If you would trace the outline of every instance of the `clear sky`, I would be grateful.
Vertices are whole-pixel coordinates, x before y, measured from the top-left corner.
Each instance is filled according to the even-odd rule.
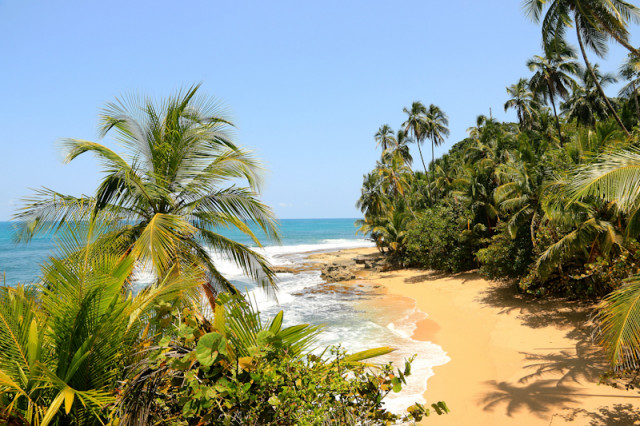
[[[505,87],[530,74],[525,65],[526,59],[540,52],[540,27],[526,19],[519,0],[399,1],[254,1],[22,1],[0,0],[0,55],[2,63],[0,83],[0,220],[7,220],[32,188],[46,186],[69,195],[92,194],[99,179],[98,164],[89,156],[81,157],[68,165],[62,165],[57,141],[66,137],[95,140],[98,110],[115,96],[134,91],[160,98],[199,81],[203,83],[202,91],[223,100],[237,126],[237,143],[255,150],[268,169],[263,198],[281,218],[359,217],[355,204],[364,173],[370,171],[379,155],[372,136],[380,125],[388,122],[395,130],[405,119],[401,109],[415,100],[438,105],[450,116],[451,137],[435,153],[439,155],[464,136],[478,114],[492,114],[500,120],[515,120],[514,112],[504,113]],[[616,71],[624,52],[613,47],[603,67],[607,71]]]

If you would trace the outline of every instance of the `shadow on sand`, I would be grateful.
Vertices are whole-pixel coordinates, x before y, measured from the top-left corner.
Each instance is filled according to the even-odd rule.
[[[408,284],[416,284],[428,281],[436,280],[440,279],[449,278],[453,279],[460,280],[464,283],[468,281],[473,280],[483,279],[478,273],[473,271],[469,272],[463,272],[454,274],[443,272],[433,271],[429,271],[424,274],[405,278],[404,282]]]
[[[623,426],[640,425],[640,410],[629,404],[613,404],[615,405],[599,407],[596,411],[590,411],[582,409],[573,409],[567,414],[559,415],[567,421],[575,421],[588,426]]]
[[[487,412],[504,408],[506,415],[511,416],[518,411],[527,410],[541,418],[549,419],[551,414],[564,417],[569,420],[580,418],[575,424],[582,424],[586,421],[590,421],[589,425],[640,425],[640,411],[629,404],[618,404],[612,407],[600,407],[597,411],[589,412],[583,409],[571,409],[565,408],[567,404],[576,404],[578,397],[612,397],[612,402],[621,398],[638,398],[638,394],[631,392],[626,397],[607,391],[611,389],[603,385],[601,395],[589,395],[580,393],[580,383],[597,382],[608,367],[602,350],[593,344],[592,333],[589,318],[593,310],[590,304],[563,300],[533,299],[518,293],[513,285],[503,284],[489,286],[480,297],[479,302],[487,306],[500,309],[500,314],[514,313],[524,326],[532,328],[540,328],[552,325],[567,330],[566,336],[575,342],[575,346],[565,347],[540,347],[531,352],[523,352],[526,362],[525,369],[530,372],[514,382],[487,382],[490,390],[479,397],[479,402]]]
[[[542,418],[548,417],[548,414],[568,403],[577,402],[571,395],[576,392],[576,388],[565,386],[558,386],[556,380],[539,380],[524,386],[520,386],[505,382],[498,382],[492,381],[487,383],[493,390],[486,393],[481,399],[485,411],[492,411],[501,405],[505,404],[506,415],[511,416],[516,413],[523,410],[527,410]]]

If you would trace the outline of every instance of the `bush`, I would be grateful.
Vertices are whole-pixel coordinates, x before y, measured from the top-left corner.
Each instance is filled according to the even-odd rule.
[[[496,234],[489,241],[489,245],[485,248],[479,249],[476,255],[477,259],[480,264],[480,273],[485,277],[492,279],[519,278],[526,275],[532,262],[532,255],[533,247],[530,236],[527,229],[523,229],[522,232],[517,232],[515,239],[509,235],[506,224],[502,223],[496,229]]]
[[[589,252],[583,251],[564,256],[555,268],[543,278],[533,269],[519,281],[519,287],[524,292],[538,296],[555,295],[577,299],[595,298],[604,296],[620,286],[624,280],[640,272],[640,244],[634,240],[624,242],[624,247],[615,246],[606,254],[601,253],[595,259],[589,260]],[[549,225],[544,225],[539,228],[536,235],[536,247],[533,253],[534,257],[539,257],[543,251],[558,240],[562,235],[558,230]]]
[[[457,206],[440,205],[426,210],[413,224],[407,233],[406,240],[405,264],[418,267],[450,272],[459,272],[475,268],[477,265],[474,254],[479,246],[479,235],[484,229],[474,230],[468,229],[467,217],[462,209]]]
[[[419,404],[409,407],[409,415],[399,416],[385,410],[381,402],[389,392],[401,390],[412,364],[408,360],[403,369],[394,370],[391,363],[375,369],[358,361],[374,356],[378,350],[349,355],[339,348],[329,349],[330,357],[302,352],[318,328],[304,325],[282,328],[282,312],[266,326],[260,324],[259,317],[240,302],[227,302],[232,308],[225,311],[221,304],[216,310],[217,321],[211,324],[187,311],[174,316],[177,331],[173,337],[165,339],[138,368],[134,378],[124,387],[116,414],[120,425],[139,424],[163,424],[173,426],[210,424],[249,425],[389,424],[396,421],[418,421],[431,410]],[[431,405],[438,414],[449,412],[444,402]]]

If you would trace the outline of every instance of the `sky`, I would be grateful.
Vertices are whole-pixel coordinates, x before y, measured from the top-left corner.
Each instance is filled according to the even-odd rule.
[[[99,164],[87,154],[64,166],[60,146],[61,138],[98,139],[96,131],[99,109],[117,96],[134,92],[161,99],[195,83],[202,83],[201,91],[223,102],[236,126],[235,142],[255,151],[267,170],[261,199],[273,208],[279,218],[353,218],[361,216],[355,207],[364,174],[371,170],[379,156],[373,136],[381,124],[389,123],[396,130],[407,116],[401,110],[415,101],[438,105],[449,116],[451,135],[436,151],[437,158],[464,137],[478,115],[492,113],[497,119],[515,121],[515,113],[502,109],[507,98],[505,87],[531,75],[525,65],[527,59],[540,52],[540,28],[526,17],[518,0],[400,1],[240,1],[60,1],[0,0],[0,130],[0,220],[9,220],[35,188],[46,187],[71,195],[92,194],[100,179]],[[614,45],[601,65],[605,71],[616,71],[626,52]],[[117,145],[107,137],[100,142],[118,151]]]

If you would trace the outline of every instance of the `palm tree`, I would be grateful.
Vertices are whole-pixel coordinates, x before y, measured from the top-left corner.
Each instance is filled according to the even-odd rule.
[[[383,152],[397,144],[397,142],[394,136],[393,131],[388,124],[383,124],[379,129],[374,136],[376,142],[376,146],[381,146],[383,151]]]
[[[578,70],[578,65],[575,61],[576,56],[574,51],[565,43],[555,43],[545,47],[545,52],[544,56],[535,55],[534,57],[527,61],[527,66],[530,70],[535,72],[530,80],[529,85],[534,93],[541,94],[545,100],[548,98],[552,106],[559,138],[562,143],[563,138],[557,112],[555,100],[558,96],[564,100],[568,97],[570,88],[574,86],[575,82],[571,76],[572,74],[576,74]]]
[[[504,104],[505,113],[509,108],[514,108],[516,111],[519,123],[521,128],[531,129],[533,123],[538,115],[539,105],[534,94],[529,88],[529,83],[526,79],[522,78],[517,83],[506,88],[507,93],[512,97]]]
[[[476,217],[478,223],[482,223],[486,225],[489,233],[493,233],[493,229],[499,220],[499,208],[493,197],[495,186],[493,171],[494,163],[489,159],[485,159],[479,162],[465,165],[460,174],[453,182],[453,187],[456,188],[452,193],[455,197],[466,204]]]
[[[638,99],[638,84],[640,84],[640,58],[632,53],[629,53],[627,59],[621,66],[619,72],[622,77],[629,82],[619,91],[619,96],[623,96],[629,98],[633,97],[637,117],[640,123],[640,107]]]
[[[636,237],[640,232],[640,163],[640,152],[636,149],[615,151],[601,156],[596,162],[584,166],[578,170],[569,188],[569,194],[574,201],[587,197],[597,197],[615,204],[618,209],[627,216],[626,227],[626,237]],[[613,367],[638,368],[640,361],[640,276],[637,275],[628,280],[625,286],[611,293],[600,305],[601,343],[607,347]]]
[[[382,215],[386,209],[386,205],[388,201],[384,192],[382,189],[383,184],[381,174],[376,170],[363,176],[363,185],[361,189],[361,195],[356,203],[356,207],[362,212],[365,217],[374,217]]]
[[[544,17],[542,27],[543,43],[546,45],[552,42],[562,40],[567,27],[574,25],[581,52],[586,65],[611,114],[629,137],[630,135],[617,113],[607,98],[594,73],[590,62],[587,56],[585,45],[592,49],[599,57],[603,57],[607,50],[607,40],[611,37],[635,54],[640,56],[639,52],[628,43],[627,21],[631,20],[637,21],[640,11],[634,6],[622,0],[525,0],[524,4],[529,16],[536,22],[541,21],[543,9],[549,6]]]
[[[438,106],[431,104],[426,114],[426,137],[431,140],[432,148],[432,161],[431,165],[432,171],[432,181],[435,181],[435,170],[434,166],[435,160],[435,155],[434,146],[440,146],[444,141],[444,137],[449,135],[448,123],[448,117]]]
[[[577,72],[581,85],[576,85],[573,92],[566,102],[561,105],[561,108],[569,120],[575,119],[580,124],[587,126],[594,127],[596,123],[596,117],[602,119],[606,119],[608,115],[606,100],[602,98],[601,93],[598,89],[593,78],[592,74],[585,69],[580,67]],[[610,73],[600,74],[599,67],[596,63],[593,69],[593,74],[598,81],[601,87],[618,80]]]
[[[537,158],[529,153],[524,153],[524,149],[520,148],[515,156],[508,161],[498,166],[497,171],[501,184],[494,190],[494,199],[504,211],[508,213],[507,230],[514,239],[519,228],[526,224],[529,230],[531,241],[535,246],[535,229],[539,216],[540,203],[543,197],[544,187],[543,183],[546,176],[544,167],[540,166],[539,161],[530,162],[523,159],[527,157]]]
[[[413,140],[417,145],[425,173],[428,174],[421,150],[421,145],[427,136],[426,131],[426,120],[427,109],[419,100],[412,103],[411,109],[403,108],[403,112],[408,115],[407,119],[403,124],[405,132],[409,133],[409,132],[413,133]]]
[[[398,152],[396,155],[389,156],[384,163],[379,163],[376,168],[378,171],[381,181],[382,189],[388,194],[391,199],[395,199],[398,196],[405,197],[405,192],[410,187],[412,175],[412,171],[404,162]]]
[[[0,292],[0,403],[8,417],[22,420],[18,424],[65,424],[88,425],[106,424],[104,407],[114,402],[119,381],[124,379],[122,366],[127,365],[142,349],[150,317],[159,302],[170,303],[182,294],[198,287],[198,281],[190,274],[170,274],[132,297],[130,279],[135,263],[132,255],[122,256],[106,251],[93,243],[95,233],[99,233],[104,224],[93,223],[89,224],[70,223],[60,241],[60,254],[58,258],[51,258],[42,268],[42,282],[36,289],[1,287]]]
[[[221,115],[219,105],[212,99],[197,96],[199,87],[195,85],[157,105],[148,99],[117,100],[106,105],[100,116],[100,136],[115,133],[116,139],[126,151],[124,157],[99,143],[74,139],[64,142],[68,150],[65,162],[69,162],[85,152],[92,152],[103,165],[104,177],[94,196],[71,197],[46,189],[40,190],[14,218],[23,221],[22,235],[25,239],[44,229],[57,229],[70,219],[83,220],[98,218],[109,219],[111,226],[101,239],[117,243],[122,253],[132,253],[136,259],[152,267],[157,277],[163,276],[170,270],[176,272],[196,265],[204,277],[204,290],[212,304],[218,291],[239,292],[221,273],[211,257],[210,251],[228,258],[267,290],[275,290],[275,275],[264,257],[243,245],[220,234],[220,228],[234,227],[253,239],[256,245],[261,244],[247,224],[254,223],[269,237],[278,238],[273,212],[257,198],[260,166],[250,152],[237,146],[230,140],[228,132],[232,123]],[[228,183],[244,179],[248,188]]]
[[[387,154],[389,158],[392,156],[398,155],[407,166],[411,166],[413,159],[410,153],[410,150],[408,144],[412,142],[406,131],[401,129],[398,130],[394,139],[395,141],[395,146],[392,147],[392,150],[389,150]]]

